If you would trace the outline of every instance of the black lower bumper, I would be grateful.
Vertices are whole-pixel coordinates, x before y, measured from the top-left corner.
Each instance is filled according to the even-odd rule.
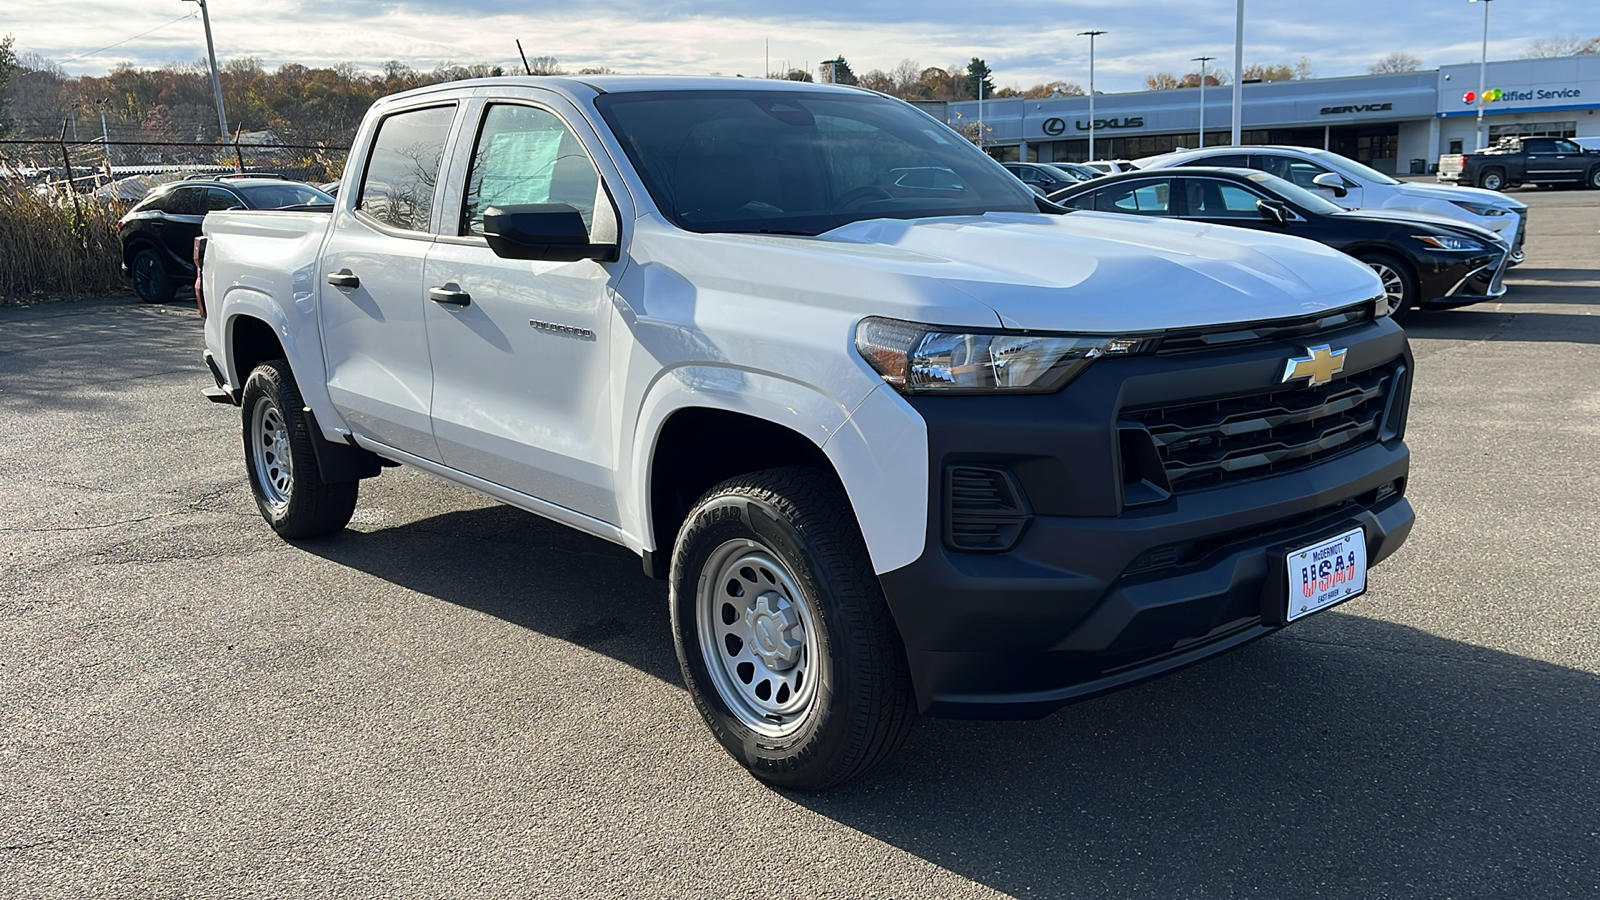
[[[1106,364],[1106,397],[1096,399],[1094,383],[1075,384],[1058,399],[1039,398],[1035,418],[1004,426],[1005,402],[993,401],[999,415],[956,411],[953,404],[914,402],[928,420],[933,471],[978,460],[1010,467],[1033,512],[1016,543],[1004,552],[976,553],[954,549],[935,523],[921,558],[879,578],[904,641],[920,707],[928,715],[973,718],[1028,718],[1186,666],[1270,633],[1282,622],[1286,574],[1281,555],[1360,526],[1365,534],[1369,566],[1392,554],[1408,536],[1415,516],[1404,495],[1410,457],[1401,433],[1294,470],[1173,494],[1165,500],[1079,515],[1077,507],[1091,506],[1090,485],[1117,478],[1115,465],[1101,466],[1092,421],[1115,420],[1127,396],[1164,389],[1218,393],[1228,382],[1255,379],[1256,356],[1279,354],[1271,349],[1189,370],[1169,361],[1127,366],[1132,377],[1118,380]],[[1391,332],[1349,344],[1352,358],[1404,346]],[[935,519],[943,514],[936,483],[932,492]]]

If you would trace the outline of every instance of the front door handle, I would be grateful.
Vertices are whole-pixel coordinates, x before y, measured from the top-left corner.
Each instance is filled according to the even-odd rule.
[[[348,269],[344,269],[339,272],[327,275],[327,281],[330,285],[341,288],[357,288],[360,284],[359,278]]]
[[[428,294],[430,300],[444,305],[463,306],[470,305],[470,294],[461,290],[458,285],[452,283],[441,286],[430,287]]]

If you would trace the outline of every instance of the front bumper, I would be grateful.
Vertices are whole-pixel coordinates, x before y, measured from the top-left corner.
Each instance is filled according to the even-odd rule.
[[[1459,254],[1436,253],[1429,256],[1420,256],[1419,289],[1422,295],[1424,305],[1445,307],[1460,306],[1501,297],[1507,292],[1503,280],[1505,271],[1511,264],[1511,253],[1505,249],[1498,249],[1493,252],[1462,259]]]
[[[1306,348],[1279,342],[1248,349],[1098,363],[1060,394],[1039,396],[912,398],[929,429],[931,478],[928,547],[916,562],[879,577],[904,641],[920,707],[929,715],[987,718],[1028,718],[1192,664],[1275,630],[1281,620],[1281,552],[1359,526],[1365,529],[1369,562],[1374,565],[1400,547],[1415,518],[1404,493],[1410,458],[1402,433],[1407,387],[1394,387],[1401,424],[1383,439],[1286,471],[1157,496],[1138,493],[1121,474],[1117,427],[1127,408],[1144,406],[1157,395],[1185,401],[1276,386],[1286,357]],[[943,474],[949,465],[1001,466],[1013,474],[1032,514],[1015,545],[1002,553],[977,553],[951,549]],[[1317,341],[1344,347],[1353,373],[1388,365],[1409,373],[1410,357],[1400,330],[1386,320]]]

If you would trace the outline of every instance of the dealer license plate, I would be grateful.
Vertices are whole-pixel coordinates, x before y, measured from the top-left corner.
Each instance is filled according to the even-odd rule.
[[[1293,621],[1364,592],[1367,572],[1367,555],[1363,528],[1357,528],[1303,549],[1292,551],[1287,555],[1288,602],[1287,621]]]

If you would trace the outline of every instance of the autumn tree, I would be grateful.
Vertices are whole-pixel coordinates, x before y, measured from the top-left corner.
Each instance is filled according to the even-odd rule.
[[[1274,82],[1311,79],[1315,77],[1308,58],[1303,56],[1297,63],[1255,64],[1245,66],[1240,76],[1243,82]]]
[[[1178,88],[1181,84],[1181,80],[1175,75],[1169,72],[1158,72],[1146,77],[1146,89],[1152,91],[1170,90]]]
[[[17,68],[17,60],[13,49],[14,38],[9,34],[0,39],[0,137],[8,134],[11,129],[9,116],[4,114],[8,101],[9,89],[9,83]]]
[[[1368,74],[1385,74],[1417,72],[1422,66],[1422,59],[1400,50],[1389,54],[1372,63],[1368,68]]]
[[[1086,96],[1086,91],[1080,84],[1070,81],[1056,80],[1047,83],[1035,85],[1022,92],[1023,97],[1029,99],[1046,99],[1059,96]]]

